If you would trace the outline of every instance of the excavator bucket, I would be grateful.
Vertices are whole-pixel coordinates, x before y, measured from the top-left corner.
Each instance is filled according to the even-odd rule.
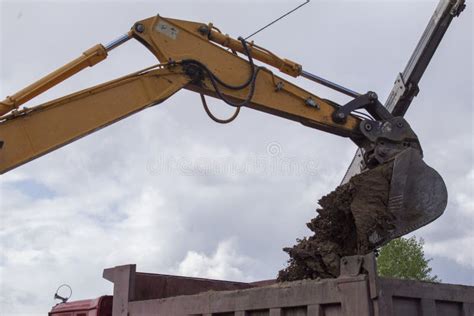
[[[447,204],[447,191],[443,180],[437,172],[423,161],[420,152],[410,148],[398,154],[392,161],[353,177],[350,181],[352,187],[353,197],[351,208],[357,232],[358,246],[360,252],[370,251],[387,243],[392,240],[415,230],[431,222],[443,214]]]
[[[395,229],[392,233],[391,237],[396,238],[415,230],[431,222],[442,215],[447,205],[447,190],[444,181],[437,171],[427,165],[422,159],[419,153],[412,149],[408,149],[396,156],[392,177],[388,208],[395,218]]]
[[[447,192],[443,181],[439,174],[423,162],[420,152],[411,148],[402,151],[385,163],[350,178],[349,182],[340,186],[319,200],[318,215],[306,225],[315,235],[297,240],[297,244],[283,249],[290,255],[288,267],[279,272],[279,281],[290,281],[309,278],[314,279],[318,277],[326,278],[339,276],[341,257],[366,254],[396,238],[412,231],[434,220],[442,214],[447,204]]]

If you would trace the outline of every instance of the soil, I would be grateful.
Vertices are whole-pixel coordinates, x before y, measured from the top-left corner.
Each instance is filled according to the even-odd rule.
[[[320,208],[316,209],[317,215],[306,226],[315,234],[298,240],[295,246],[282,249],[290,256],[287,267],[279,272],[278,281],[290,281],[306,279],[333,278],[339,276],[339,264],[341,257],[366,254],[374,250],[387,235],[388,231],[392,228],[389,223],[392,218],[386,207],[388,201],[391,175],[394,164],[386,164],[363,173],[352,178],[348,183],[338,187],[333,191],[319,200]]]

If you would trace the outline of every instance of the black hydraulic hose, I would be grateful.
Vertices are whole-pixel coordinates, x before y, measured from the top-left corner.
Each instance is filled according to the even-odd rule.
[[[239,107],[247,105],[250,101],[254,95],[257,75],[261,68],[254,65],[252,57],[248,49],[247,43],[243,38],[239,37],[239,39],[242,43],[244,51],[247,56],[249,60],[250,68],[250,75],[248,79],[245,83],[238,85],[231,85],[226,83],[217,76],[205,65],[199,61],[190,59],[184,60],[181,63],[184,65],[193,65],[203,70],[208,76],[215,91],[219,98],[229,105],[235,107]],[[250,85],[250,89],[249,93],[244,101],[235,103],[226,98],[222,93],[219,87],[219,85],[232,90],[241,90],[245,88]]]
[[[206,113],[211,119],[217,123],[222,124],[227,124],[235,120],[237,117],[240,111],[241,107],[236,107],[236,109],[234,113],[230,118],[226,119],[221,119],[216,117],[210,110],[203,94],[200,94],[201,100]]]

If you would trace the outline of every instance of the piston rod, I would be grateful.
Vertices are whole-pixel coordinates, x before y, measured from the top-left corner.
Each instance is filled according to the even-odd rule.
[[[318,83],[332,89],[352,97],[355,98],[361,95],[361,94],[337,84],[328,80],[318,76],[310,73],[306,71],[302,70],[301,72],[301,76],[305,78]]]
[[[126,33],[109,43],[104,46],[105,50],[108,52],[117,47],[121,45],[131,39],[131,37],[129,33]]]

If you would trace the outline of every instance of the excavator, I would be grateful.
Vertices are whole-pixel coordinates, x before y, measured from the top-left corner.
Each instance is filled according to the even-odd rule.
[[[363,171],[354,177],[371,179],[375,171],[383,169],[388,180],[386,184],[373,183],[371,188],[357,189],[357,181],[351,182],[354,187],[354,199],[372,200],[374,192],[382,190],[386,193],[383,201],[384,223],[376,221],[358,227],[368,239],[373,248],[383,245],[393,239],[422,227],[442,215],[447,205],[447,191],[441,176],[423,161],[423,151],[417,136],[403,116],[395,116],[380,102],[376,93],[371,91],[361,94],[306,71],[301,64],[278,56],[267,49],[239,37],[235,39],[224,33],[211,23],[201,23],[168,18],[157,15],[135,23],[129,32],[106,45],[99,44],[85,51],[81,56],[0,102],[0,174],[5,173],[28,162],[131,115],[163,102],[183,88],[198,93],[208,115],[217,123],[228,123],[235,119],[243,107],[252,109],[297,122],[307,127],[350,139],[363,153]],[[131,39],[137,40],[159,60],[157,64],[122,77],[33,107],[21,107],[24,103],[84,69],[105,60],[110,52]],[[293,77],[303,77],[349,96],[351,100],[345,104],[338,104],[307,91],[274,73],[272,69]],[[218,98],[236,110],[229,119],[216,118],[207,105],[206,97]]]

